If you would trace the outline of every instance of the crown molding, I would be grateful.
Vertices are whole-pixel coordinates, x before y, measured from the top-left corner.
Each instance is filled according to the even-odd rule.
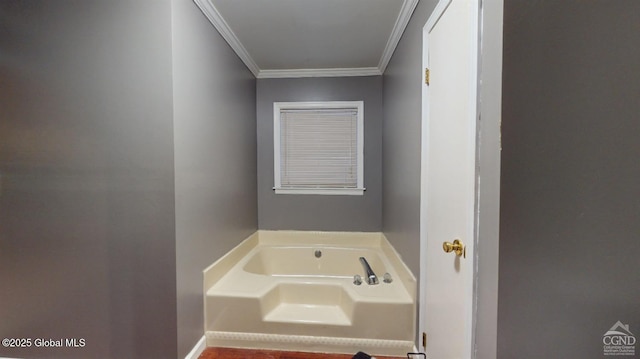
[[[378,66],[379,72],[383,74],[407,26],[419,0],[404,0],[403,4],[391,34],[388,40],[379,63]]]
[[[366,67],[364,68],[334,68],[312,69],[294,69],[272,70],[260,70],[257,78],[291,78],[314,77],[342,77],[365,76],[378,76],[383,74],[377,67]]]
[[[260,70],[258,66],[232,30],[217,9],[210,0],[194,0],[195,3],[236,53],[248,68],[252,72],[254,76],[258,77]]]
[[[338,77],[361,76],[378,76],[383,74],[405,30],[419,0],[404,0],[397,19],[377,67],[350,68],[307,69],[261,70],[214,5],[211,0],[193,0],[207,18],[236,53],[243,62],[256,78],[290,78],[313,77]]]

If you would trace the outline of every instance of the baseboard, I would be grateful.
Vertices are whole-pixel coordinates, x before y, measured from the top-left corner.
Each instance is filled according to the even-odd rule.
[[[186,355],[185,359],[198,359],[198,358],[206,348],[206,337],[204,336],[203,335],[190,352],[190,353]]]
[[[234,332],[206,331],[206,337],[207,345],[213,347],[223,347],[234,348],[308,352],[352,354],[362,350],[372,355],[383,356],[398,356],[403,357],[415,347],[413,341],[392,340],[361,338],[352,338],[275,334]]]

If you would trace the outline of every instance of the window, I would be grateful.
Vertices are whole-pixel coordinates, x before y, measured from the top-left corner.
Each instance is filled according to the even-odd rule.
[[[274,102],[274,170],[275,190],[277,194],[315,194],[338,195],[362,195],[364,190],[363,181],[363,145],[364,139],[363,126],[363,101],[353,102]]]

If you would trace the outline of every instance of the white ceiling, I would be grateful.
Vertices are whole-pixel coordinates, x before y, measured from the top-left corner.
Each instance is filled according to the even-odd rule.
[[[273,77],[350,76],[378,75],[383,73],[416,5],[419,0],[194,0],[208,18],[257,78]]]

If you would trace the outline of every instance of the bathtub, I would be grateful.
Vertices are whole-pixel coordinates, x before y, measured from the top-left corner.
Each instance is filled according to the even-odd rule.
[[[355,353],[361,350],[371,354],[403,356],[414,349],[416,311],[416,279],[381,233],[270,231],[259,231],[204,271],[205,309],[205,333],[208,346],[344,353]],[[368,285],[359,257],[365,257],[379,279],[379,285]],[[362,276],[362,284],[354,285],[354,275]],[[391,282],[382,280],[385,273],[390,274]]]

